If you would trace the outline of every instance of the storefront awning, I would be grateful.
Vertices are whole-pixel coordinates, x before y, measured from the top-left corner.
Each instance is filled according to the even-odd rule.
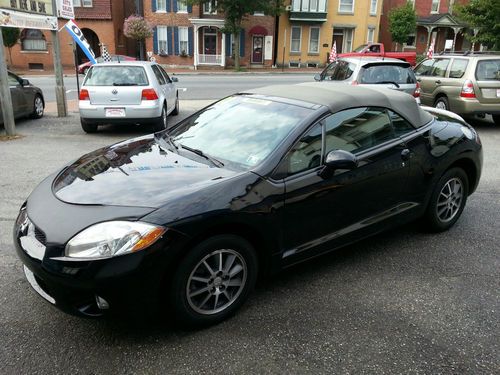
[[[252,35],[268,35],[268,32],[266,28],[258,25],[253,27],[249,30],[249,34]]]

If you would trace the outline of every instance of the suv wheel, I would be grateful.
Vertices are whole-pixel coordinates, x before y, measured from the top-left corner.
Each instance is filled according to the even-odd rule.
[[[445,110],[449,110],[449,103],[447,98],[445,97],[439,97],[435,102],[434,107],[440,109]]]

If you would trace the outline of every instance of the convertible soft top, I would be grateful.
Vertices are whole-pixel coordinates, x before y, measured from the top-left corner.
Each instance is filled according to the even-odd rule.
[[[332,113],[351,108],[367,106],[388,108],[393,110],[405,118],[416,127],[420,127],[428,123],[433,119],[432,115],[420,108],[414,98],[408,94],[385,88],[378,88],[343,85],[330,85],[326,83],[317,82],[292,85],[276,85],[245,91],[246,93],[278,97],[302,101],[314,104],[322,105],[328,107]]]

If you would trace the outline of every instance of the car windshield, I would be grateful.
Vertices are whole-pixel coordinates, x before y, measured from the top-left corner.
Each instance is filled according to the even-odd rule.
[[[374,65],[362,68],[359,75],[358,80],[359,84],[375,84],[385,82],[391,82],[399,84],[412,84],[416,82],[413,72],[408,68],[395,65]]]
[[[140,66],[128,66],[124,65],[120,66],[106,66],[93,66],[86,76],[83,85],[88,86],[148,86],[148,79],[144,68]]]
[[[191,117],[168,133],[173,141],[182,149],[182,144],[194,150],[200,150],[205,154],[223,162],[227,166],[240,170],[246,170],[257,165],[265,159],[303,119],[311,113],[311,109],[246,95],[236,95],[224,99]]]
[[[360,52],[367,47],[367,44],[362,44],[364,45],[361,45],[354,50],[353,52]]]
[[[487,80],[495,80],[500,81],[500,59],[496,60],[482,60],[478,61],[476,71],[476,79],[480,81]]]

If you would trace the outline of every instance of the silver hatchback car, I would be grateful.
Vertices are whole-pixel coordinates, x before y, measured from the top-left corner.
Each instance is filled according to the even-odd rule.
[[[128,123],[153,124],[155,132],[167,128],[167,115],[177,115],[179,111],[178,91],[175,85],[177,78],[169,76],[160,65],[152,62],[132,61],[134,62],[125,62],[99,63],[92,66],[86,75],[79,94],[79,111],[83,130],[88,133],[96,132],[100,124]]]

